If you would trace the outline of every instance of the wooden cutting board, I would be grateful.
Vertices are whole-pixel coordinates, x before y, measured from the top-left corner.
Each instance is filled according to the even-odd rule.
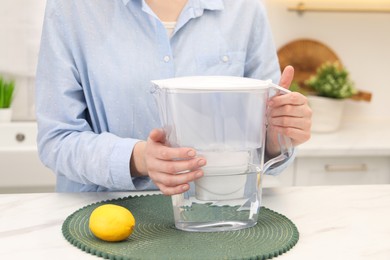
[[[288,43],[281,47],[278,51],[278,56],[281,69],[282,71],[287,65],[291,65],[295,68],[295,73],[294,80],[301,86],[305,86],[304,82],[312,76],[316,74],[317,69],[325,62],[334,62],[338,61],[341,65],[341,62],[337,55],[326,45],[318,41],[310,39],[298,39]]]
[[[325,62],[338,62],[342,67],[342,62],[333,50],[325,44],[315,40],[302,38],[290,42],[280,47],[277,53],[281,70],[282,70],[288,65],[292,65],[295,70],[294,80],[302,87],[306,87],[305,81],[313,75],[315,75],[318,68]],[[351,99],[358,100],[370,101],[372,96],[370,92],[360,91]]]

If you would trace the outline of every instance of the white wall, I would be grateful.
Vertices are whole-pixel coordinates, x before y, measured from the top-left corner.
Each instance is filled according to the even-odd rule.
[[[0,46],[0,71],[19,75],[32,76],[35,74],[38,50],[40,41],[40,36],[43,19],[45,0],[1,0],[0,7],[0,33],[1,37]]]
[[[367,118],[390,119],[390,13],[327,13],[309,12],[302,15],[286,10],[290,6],[296,6],[299,1],[287,0],[264,0],[273,32],[276,45],[279,48],[290,41],[300,38],[311,38],[322,42],[333,49],[349,72],[358,89],[370,91],[374,94],[371,102],[348,102],[346,114],[347,118]],[[359,8],[363,7],[378,8],[382,7],[390,10],[390,0],[378,1],[346,0],[342,1],[336,0],[305,0],[306,6],[346,7]]]
[[[13,109],[13,120],[34,120],[34,77],[36,69],[45,4],[47,0],[0,0],[0,7],[0,74],[6,77],[15,79],[16,83],[16,88],[14,101],[12,105]]]

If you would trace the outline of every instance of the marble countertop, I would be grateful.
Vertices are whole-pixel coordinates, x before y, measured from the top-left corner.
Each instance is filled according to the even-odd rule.
[[[311,139],[307,142],[299,146],[297,156],[302,157],[336,156],[390,156],[390,120],[384,120],[366,119],[364,120],[353,120],[345,122],[341,125],[340,129],[334,132],[328,133],[312,133]]]
[[[296,225],[300,233],[300,239],[295,247],[285,254],[275,259],[356,259],[390,260],[390,185],[373,185],[371,186],[331,186],[272,188],[265,188],[263,194],[263,202],[264,206],[283,214],[292,220]],[[61,229],[63,221],[72,213],[82,207],[99,201],[127,196],[132,193],[37,193],[33,194],[0,194],[0,259],[102,259],[86,253],[70,244],[62,235]]]

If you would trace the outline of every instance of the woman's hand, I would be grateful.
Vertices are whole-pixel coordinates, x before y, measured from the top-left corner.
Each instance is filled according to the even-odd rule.
[[[267,154],[270,156],[274,156],[280,153],[280,150],[277,137],[277,132],[290,138],[294,147],[305,142],[310,139],[311,120],[312,112],[308,104],[307,99],[305,96],[297,92],[292,92],[287,94],[274,96],[268,103],[268,120],[267,143]],[[279,85],[287,89],[289,88],[294,76],[294,70],[292,66],[287,66],[284,70]]]
[[[203,176],[203,171],[199,168],[206,164],[206,160],[201,157],[196,157],[196,151],[191,148],[183,148],[185,147],[175,148],[169,147],[165,145],[165,133],[159,129],[155,129],[150,132],[147,142],[143,142],[137,143],[134,149],[133,161],[135,167],[132,172],[144,173],[139,175],[148,175],[162,192],[166,195],[170,195],[183,193],[189,189],[189,183]]]

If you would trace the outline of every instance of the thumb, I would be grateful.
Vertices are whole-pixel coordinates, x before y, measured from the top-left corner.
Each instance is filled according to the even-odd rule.
[[[279,85],[287,89],[289,88],[291,84],[294,77],[294,68],[290,65],[287,65],[283,71]]]
[[[161,129],[156,129],[158,128],[154,129],[150,132],[149,137],[152,141],[157,142],[164,143],[165,141],[165,132]]]

